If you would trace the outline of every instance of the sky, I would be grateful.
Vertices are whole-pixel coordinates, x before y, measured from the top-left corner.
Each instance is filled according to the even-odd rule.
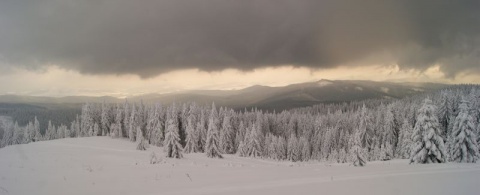
[[[412,0],[322,0],[201,0],[145,0],[141,1],[121,0],[1,0],[0,8],[0,94],[14,94],[44,96],[93,95],[110,95],[118,97],[148,93],[164,93],[195,89],[237,89],[254,85],[280,86],[323,79],[458,83],[480,83],[480,4],[479,0],[438,0],[434,1]]]

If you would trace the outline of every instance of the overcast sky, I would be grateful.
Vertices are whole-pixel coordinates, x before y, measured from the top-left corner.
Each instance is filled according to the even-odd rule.
[[[256,84],[277,86],[322,79],[357,79],[460,83],[480,83],[480,0],[437,0],[433,1],[413,0],[257,0],[93,0],[1,0],[0,8],[0,94],[7,93],[56,96],[73,95],[124,95],[155,92],[161,93],[189,89],[234,89]]]

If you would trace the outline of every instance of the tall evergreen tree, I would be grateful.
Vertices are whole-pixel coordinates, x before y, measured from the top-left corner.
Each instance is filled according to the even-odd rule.
[[[124,104],[123,115],[124,119],[123,120],[123,127],[124,133],[125,131],[124,137],[126,137],[130,138],[130,131],[129,133],[130,125],[130,117],[131,111],[129,107],[130,107],[127,101],[127,99]]]
[[[34,130],[34,126],[32,122],[30,121],[27,125],[24,131],[25,131],[24,135],[24,139],[23,143],[29,143],[33,141],[34,139],[34,134],[35,134]]]
[[[412,137],[413,129],[407,119],[404,119],[400,129],[400,134],[399,143],[397,147],[399,152],[398,156],[399,156],[402,158],[409,158],[410,156],[411,151],[410,148],[412,144],[411,137]]]
[[[394,156],[394,145],[395,147],[397,141],[397,137],[395,128],[394,115],[392,112],[392,107],[388,106],[385,110],[383,126],[383,143],[382,147],[383,151],[382,153],[384,161],[385,160],[392,159]]]
[[[365,105],[364,103],[360,112],[360,117],[359,130],[361,134],[358,136],[360,136],[361,146],[369,151],[372,147],[372,139],[373,133],[370,128],[372,124],[371,125],[372,121],[371,118]]]
[[[199,151],[204,152],[205,150],[207,138],[207,130],[205,122],[205,111],[203,110],[202,109],[200,115],[200,119],[197,123],[196,127],[199,134],[198,140],[197,142],[199,150]]]
[[[130,117],[129,120],[129,131],[128,136],[130,140],[130,141],[135,142],[136,130],[137,124],[136,122],[138,117],[135,105],[134,103],[132,106]]]
[[[362,147],[363,143],[362,139],[366,133],[366,129],[364,125],[360,125],[359,128],[357,128],[353,137],[353,145],[351,149],[350,148],[351,160],[352,161],[354,166],[364,166],[366,163],[365,153],[366,153],[365,149]],[[365,108],[365,105],[362,107]]]
[[[156,104],[155,106],[153,115],[150,118],[148,124],[148,128],[150,128],[150,133],[151,131],[150,138],[150,143],[154,145],[159,146],[162,144],[164,137],[164,125],[161,119],[162,106],[160,104]]]
[[[287,159],[294,162],[300,160],[300,149],[298,145],[298,140],[294,133],[292,133],[289,138],[288,140],[287,153]]]
[[[93,127],[93,131],[91,131],[89,132],[89,136],[98,136],[101,130],[100,127],[98,123],[95,123]]]
[[[95,122],[95,115],[93,105],[89,103],[87,103],[82,107],[81,120],[81,128],[80,135],[81,137],[88,136],[92,136],[94,126]]]
[[[101,115],[101,129],[99,134],[103,136],[111,134],[110,133],[110,127],[112,122],[111,121],[111,113],[109,105],[104,102],[103,102],[102,106]]]
[[[178,123],[176,121],[176,112],[175,108],[173,108],[167,120],[167,128],[164,143],[164,149],[167,157],[172,158],[181,158],[183,157],[182,152],[182,147],[180,143],[180,139],[178,131],[179,131]]]
[[[441,126],[442,130],[442,138],[447,141],[447,137],[450,135],[447,135],[447,130],[450,122],[449,119],[450,114],[449,111],[450,111],[449,107],[448,92],[446,91],[442,91],[442,93],[439,107],[437,111],[437,115],[439,119],[439,122]]]
[[[56,129],[54,125],[52,125],[51,121],[48,122],[48,126],[45,136],[45,140],[51,140],[56,139]]]
[[[436,116],[436,109],[429,98],[425,99],[417,117],[417,121],[414,128],[414,132],[412,136],[413,143],[412,148],[412,152],[410,162],[413,163],[444,163],[446,159],[446,152],[444,146],[444,142],[441,136],[441,130],[440,125]]]
[[[198,138],[197,138],[199,135],[194,126],[192,120],[193,122],[193,118],[189,117],[186,128],[187,135],[186,140],[186,144],[184,148],[184,152],[187,153],[191,153],[198,152],[199,150],[197,140],[198,142]]]
[[[262,147],[262,141],[261,139],[262,135],[261,130],[258,124],[252,124],[250,128],[251,128],[249,136],[250,136],[247,143],[246,141],[247,147],[247,155],[251,157],[261,157],[262,155],[263,148]]]
[[[243,121],[239,121],[241,122],[239,123],[238,128],[236,132],[234,145],[236,152],[239,148],[240,144],[241,141],[242,143],[245,138],[245,135],[246,131]]]
[[[212,104],[212,112],[211,110],[209,121],[207,135],[207,139],[205,147],[205,150],[207,157],[214,158],[223,158],[221,154],[219,142],[218,131],[218,123],[219,123],[218,119],[218,115],[214,104]]]
[[[234,133],[233,128],[231,122],[231,117],[229,112],[227,112],[224,114],[224,118],[222,123],[222,127],[220,133],[220,147],[222,152],[227,154],[231,154],[235,153],[233,133]]]
[[[473,118],[469,110],[469,103],[467,100],[463,100],[459,106],[459,113],[455,119],[453,129],[452,136],[451,157],[453,161],[458,162],[475,163],[479,156],[478,152],[477,137],[475,131],[475,127]]]
[[[8,146],[13,144],[14,142],[13,138],[14,136],[14,127],[12,123],[10,122],[4,122],[3,125],[3,130],[4,130],[2,139],[0,143],[0,148]]]
[[[276,160],[277,158],[275,147],[276,137],[270,133],[268,133],[265,140],[265,144],[266,148],[265,152],[263,156]]]
[[[136,135],[137,141],[136,139],[137,145],[137,150],[146,150],[146,149],[148,146],[148,144],[146,140],[143,135],[143,132],[141,130],[139,126],[137,128],[137,137]]]
[[[287,158],[287,142],[285,138],[283,137],[278,137],[276,144],[276,148],[277,158],[280,160],[286,160]]]
[[[36,141],[40,141],[44,138],[43,137],[40,131],[40,125],[39,121],[38,121],[36,116],[35,115],[34,122],[34,140]]]
[[[18,124],[18,122],[15,122],[14,125],[13,136],[12,141],[12,145],[15,144],[21,144],[23,140],[23,134],[24,132]]]
[[[123,124],[123,110],[119,107],[121,106],[117,105],[117,108],[114,120],[115,127],[114,136],[115,137],[123,138],[124,137]]]
[[[479,117],[477,124],[476,132],[477,136],[477,145],[478,143],[479,152],[480,154],[480,119]]]
[[[299,146],[301,153],[301,158],[300,156],[301,161],[306,161],[310,160],[311,156],[311,147],[310,142],[307,137],[303,136],[301,136],[299,140]]]

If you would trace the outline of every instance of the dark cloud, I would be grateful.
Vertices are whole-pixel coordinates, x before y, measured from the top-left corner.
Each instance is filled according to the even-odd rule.
[[[441,64],[441,70],[451,76],[463,71],[480,71],[480,0],[439,0],[435,1],[413,0],[394,1],[390,0],[328,0],[324,1],[312,0],[148,0],[139,1],[124,0],[1,0],[0,5],[0,59],[3,63],[32,68],[54,63],[68,69],[74,69],[87,74],[137,74],[145,78],[176,69],[195,68],[210,71],[232,68],[247,70],[259,67],[278,66],[287,64],[317,68],[327,68],[345,64],[355,64],[372,55],[389,55],[389,59],[381,57],[371,63],[398,63],[402,68],[423,70],[434,64]]]

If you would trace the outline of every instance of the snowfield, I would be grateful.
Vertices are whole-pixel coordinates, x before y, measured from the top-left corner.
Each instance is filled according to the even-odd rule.
[[[480,194],[480,164],[459,163],[416,165],[409,165],[407,160],[398,160],[383,162],[369,162],[366,167],[354,167],[347,164],[333,164],[313,162],[303,163],[279,162],[268,160],[245,158],[225,154],[223,159],[211,159],[202,154],[185,154],[183,159],[165,159],[162,148],[151,147],[144,151],[135,150],[136,144],[125,140],[101,137],[63,139],[10,146],[0,149],[0,194],[43,194],[47,195],[62,194],[136,194],[181,194],[287,194],[291,195],[308,194],[432,194],[439,195],[468,194],[475,195]],[[153,150],[160,159],[159,164],[150,164],[150,156]]]

